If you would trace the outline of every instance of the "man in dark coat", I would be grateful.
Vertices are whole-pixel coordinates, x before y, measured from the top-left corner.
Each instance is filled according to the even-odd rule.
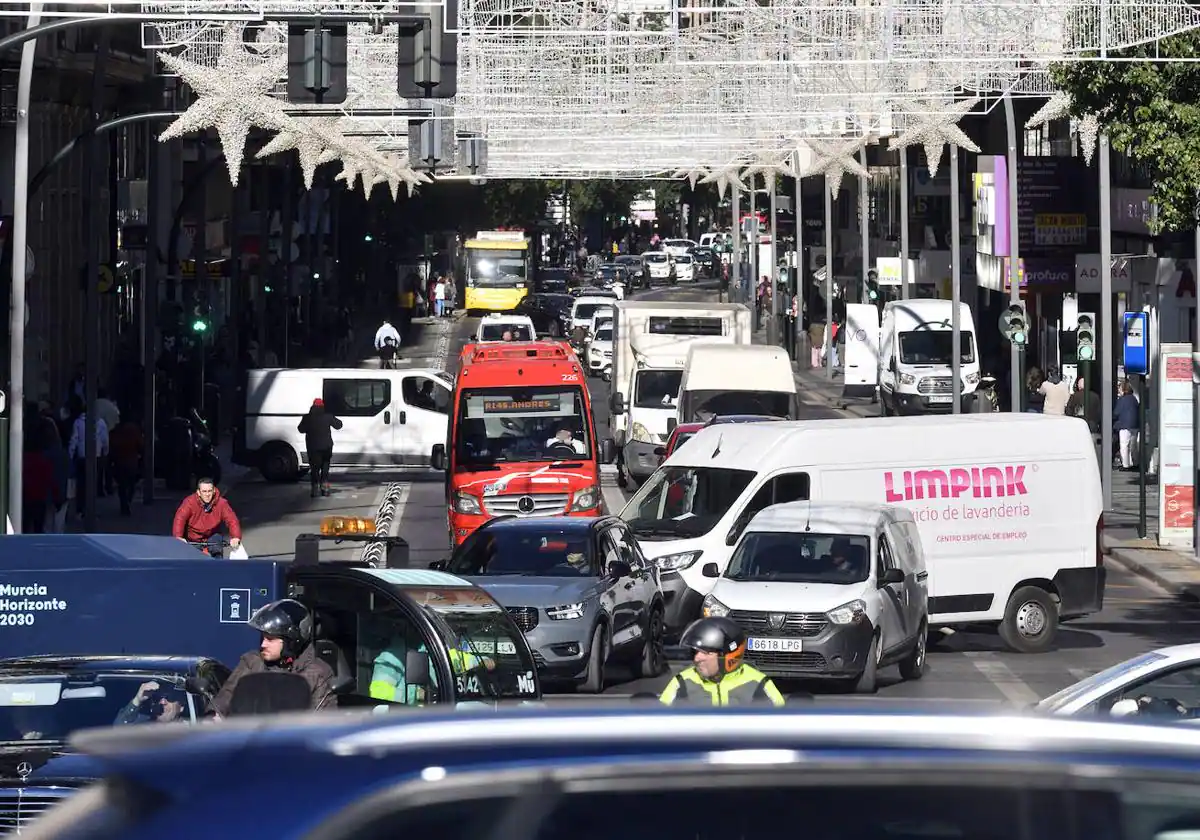
[[[298,426],[298,431],[305,435],[306,447],[310,466],[311,496],[315,498],[319,494],[327,497],[330,493],[329,472],[333,448],[332,430],[340,430],[343,426],[342,421],[331,413],[326,411],[323,399],[316,398],[308,413],[303,417]]]

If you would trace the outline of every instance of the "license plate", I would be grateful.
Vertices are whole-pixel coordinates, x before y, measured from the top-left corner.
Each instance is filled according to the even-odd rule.
[[[748,638],[748,649],[753,651],[797,653],[802,651],[802,640],[797,638],[752,638]]]
[[[951,403],[953,399],[952,395],[937,395],[928,397],[928,401],[931,403]]]

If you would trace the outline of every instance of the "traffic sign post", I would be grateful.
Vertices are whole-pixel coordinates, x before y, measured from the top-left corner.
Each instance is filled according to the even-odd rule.
[[[1138,448],[1139,506],[1138,535],[1144,539],[1147,535],[1148,525],[1147,521],[1146,448],[1147,375],[1150,371],[1148,314],[1144,312],[1125,312],[1123,322],[1123,362],[1126,375],[1134,374],[1139,376],[1139,429],[1141,433],[1141,444]]]
[[[9,442],[8,435],[9,421],[7,401],[7,394],[0,390],[0,475],[8,476]],[[9,518],[9,486],[7,481],[0,481],[0,510],[7,524]],[[19,532],[20,523],[13,523],[13,532]]]

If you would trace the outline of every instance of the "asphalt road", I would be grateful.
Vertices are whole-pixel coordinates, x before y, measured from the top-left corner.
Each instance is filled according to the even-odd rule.
[[[1093,673],[1152,648],[1195,640],[1200,630],[1200,608],[1177,601],[1151,583],[1132,575],[1120,567],[1110,567],[1105,611],[1072,623],[1061,631],[1056,650],[1040,655],[1022,655],[1004,651],[994,634],[953,634],[930,652],[928,673],[920,682],[902,683],[894,667],[886,670],[878,694],[867,698],[824,693],[820,684],[784,686],[785,691],[812,690],[820,704],[880,703],[927,704],[1029,704]],[[411,541],[414,566],[449,556],[441,475],[419,475],[408,481],[399,530]],[[632,681],[615,668],[603,700],[619,702],[635,693],[659,690],[667,678]],[[598,435],[608,434],[607,383],[593,378],[590,383]],[[639,296],[653,299],[715,300],[711,287],[660,289]],[[605,477],[604,495],[609,509],[618,513],[629,494],[616,487],[611,470]],[[448,357],[453,363],[475,322],[466,318],[455,323]],[[849,416],[826,406],[815,397],[806,401],[806,416],[814,419]],[[587,702],[587,695],[566,694],[553,698],[552,703]],[[672,669],[685,667],[680,661]]]

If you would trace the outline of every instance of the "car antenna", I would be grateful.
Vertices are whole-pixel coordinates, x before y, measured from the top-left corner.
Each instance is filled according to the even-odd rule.
[[[805,534],[811,532],[811,502],[810,500],[806,516],[806,524],[804,530]]]
[[[710,457],[716,458],[721,452],[721,447],[723,440],[723,433],[720,433],[718,439],[716,446]]]

